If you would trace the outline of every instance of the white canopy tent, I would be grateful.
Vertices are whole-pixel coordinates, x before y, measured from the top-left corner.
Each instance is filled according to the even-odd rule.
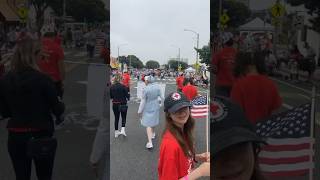
[[[192,73],[194,73],[196,70],[194,68],[190,67],[185,70],[186,74],[187,72]]]
[[[256,32],[259,31],[268,32],[272,32],[276,29],[275,28],[274,26],[270,24],[265,22],[258,17],[256,17],[256,18],[249,22],[245,24],[240,26],[239,29],[240,32],[247,31],[245,32],[252,31]]]

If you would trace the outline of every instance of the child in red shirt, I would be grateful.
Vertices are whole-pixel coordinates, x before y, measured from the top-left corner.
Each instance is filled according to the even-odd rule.
[[[282,101],[276,86],[274,82],[265,75],[266,71],[264,63],[264,58],[263,54],[259,53],[240,53],[236,61],[235,70],[235,76],[238,78],[234,84],[231,93],[231,99],[242,107],[248,119],[254,124],[258,121],[268,117],[275,111],[279,109],[282,105]]]
[[[192,118],[190,114],[190,102],[184,94],[177,92],[173,92],[167,97],[164,102],[164,110],[166,113],[166,127],[163,134],[160,149],[160,153],[158,165],[158,176],[159,180],[182,180],[186,179],[193,180],[197,179],[201,177],[210,176],[210,157],[209,153],[206,153],[195,155],[194,142],[192,136],[195,122]],[[194,162],[197,160],[204,162],[198,167],[199,168],[194,169]]]

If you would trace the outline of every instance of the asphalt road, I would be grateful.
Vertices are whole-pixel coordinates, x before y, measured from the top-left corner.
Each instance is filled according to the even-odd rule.
[[[133,81],[131,87],[131,93],[132,99],[129,103],[126,128],[127,137],[122,136],[122,135],[117,138],[114,137],[114,116],[111,112],[110,127],[110,146],[111,178],[113,180],[124,180],[128,179],[133,180],[154,180],[158,179],[157,174],[158,157],[159,157],[160,136],[164,128],[164,116],[163,107],[161,108],[160,119],[160,123],[156,130],[156,138],[153,142],[154,148],[150,151],[146,149],[147,137],[145,128],[140,123],[137,113],[139,105],[136,96],[136,81]],[[197,119],[195,131],[196,147],[197,153],[201,153],[206,151],[205,124],[206,119]],[[157,81],[157,83],[165,83],[166,85],[165,94],[175,91],[176,87],[174,79],[162,81]],[[205,95],[205,90],[201,90],[201,94]],[[120,127],[121,120],[120,118],[119,127]],[[202,178],[206,180],[210,178]]]

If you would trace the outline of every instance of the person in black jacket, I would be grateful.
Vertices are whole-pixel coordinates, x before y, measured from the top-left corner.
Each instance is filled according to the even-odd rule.
[[[37,176],[39,180],[51,180],[56,148],[55,144],[49,156],[34,156],[27,153],[35,147],[30,146],[30,142],[34,142],[33,140],[53,139],[54,127],[54,122],[52,114],[57,117],[61,116],[65,109],[64,105],[58,98],[55,86],[50,77],[40,72],[37,66],[37,60],[41,59],[41,50],[40,43],[26,36],[20,39],[17,45],[12,59],[10,71],[0,81],[0,115],[8,120],[7,126],[8,132],[8,150],[13,166],[17,180],[30,180],[32,163],[34,161]],[[43,144],[38,144],[41,148]]]
[[[115,123],[114,121],[115,129],[115,137],[117,137],[122,134],[122,135],[126,136],[125,129],[127,112],[128,106],[127,107],[127,102],[130,98],[130,95],[127,87],[124,85],[120,83],[121,79],[121,75],[120,74],[116,74],[114,78],[114,82],[112,86],[110,88],[110,97],[112,100],[114,116],[115,116]],[[122,126],[121,131],[118,130],[118,126],[120,115],[121,113],[122,121]]]

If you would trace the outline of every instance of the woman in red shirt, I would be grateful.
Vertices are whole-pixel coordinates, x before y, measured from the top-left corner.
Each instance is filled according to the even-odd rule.
[[[282,101],[276,86],[274,82],[265,75],[266,71],[264,61],[264,55],[261,53],[257,53],[241,52],[238,56],[236,61],[235,68],[235,76],[237,79],[233,86],[231,93],[231,99],[242,107],[248,119],[254,124],[258,121],[267,117],[280,108],[282,104]]]
[[[197,154],[196,156],[195,153],[193,135],[193,131],[195,122],[192,118],[190,114],[190,109],[191,105],[190,102],[184,94],[177,92],[173,92],[167,97],[164,102],[164,110],[166,113],[166,127],[163,134],[160,149],[160,155],[158,165],[158,174],[159,180],[193,180],[197,179],[201,177],[210,176],[210,157],[209,153]],[[204,162],[197,168],[193,169],[195,161],[200,161]]]

